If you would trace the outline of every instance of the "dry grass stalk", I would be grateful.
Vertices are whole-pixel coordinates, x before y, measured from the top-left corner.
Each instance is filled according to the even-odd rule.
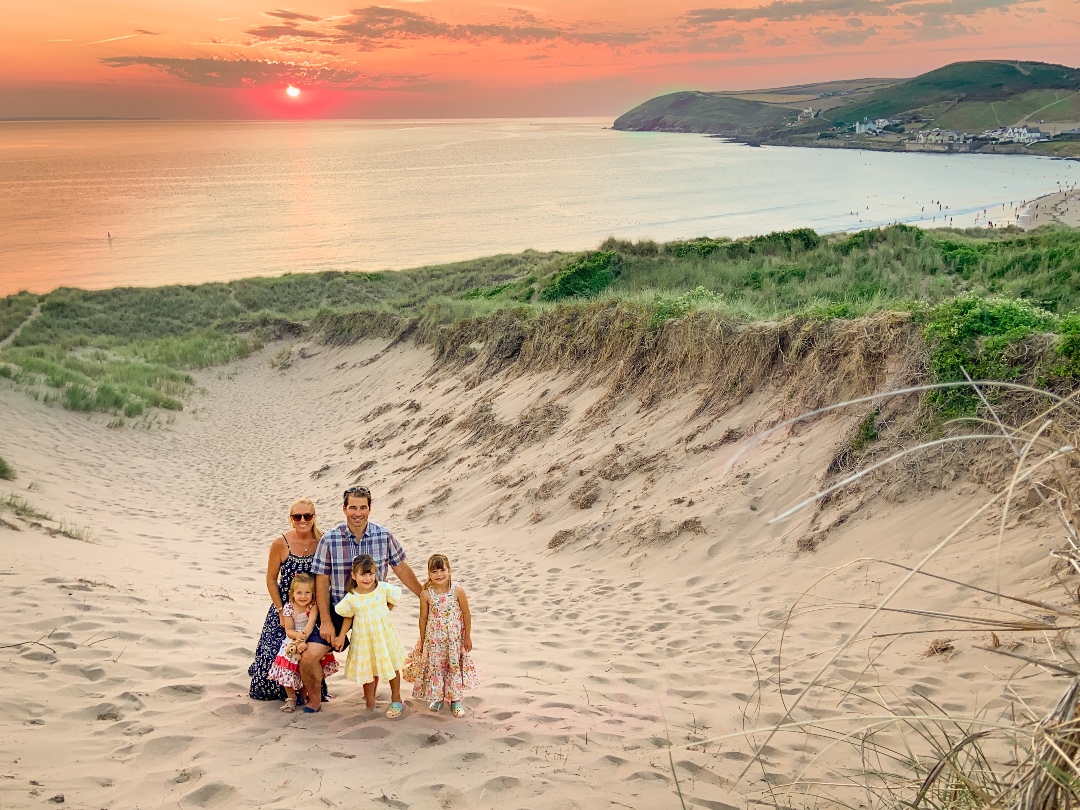
[[[1080,678],[1073,680],[1068,689],[1048,716],[1037,725],[1032,736],[1028,761],[1018,769],[1017,778],[1006,793],[1010,810],[1057,810],[1073,806],[1080,801],[1080,723]]]
[[[835,607],[867,609],[867,615],[848,639],[832,650],[824,664],[790,700],[782,696],[786,710],[765,736],[739,779],[758,761],[774,736],[793,724],[804,729],[821,721],[798,722],[793,715],[806,695],[831,688],[822,678],[853,645],[877,638],[925,632],[996,632],[1042,627],[1044,634],[1080,627],[1080,614],[1074,606],[1062,607],[994,592],[998,599],[1010,600],[1018,606],[1038,609],[1041,615],[984,618],[959,611],[947,614],[890,607],[891,601],[944,548],[965,529],[991,510],[1000,510],[998,544],[1010,514],[1021,500],[1040,502],[1060,521],[1070,552],[1080,552],[1076,522],[1077,456],[1075,435],[1080,411],[1073,396],[1063,397],[1018,384],[974,383],[975,388],[992,385],[1030,397],[1046,397],[1054,403],[1019,427],[1007,427],[983,397],[989,418],[976,423],[991,430],[939,439],[904,449],[847,477],[773,518],[779,521],[857,481],[875,470],[931,448],[974,441],[999,443],[1016,458],[1006,483],[914,565],[909,567],[889,593],[875,605],[825,605],[792,610],[776,625],[783,634],[796,615]],[[893,716],[939,755],[929,772],[903,735],[900,746],[881,738],[872,722],[859,734],[839,738],[857,745],[863,759],[862,777],[855,780],[873,805],[937,808],[988,807],[1040,810],[1070,806],[1078,800],[1080,738],[1076,670],[1067,665],[1021,656],[1002,648],[991,651],[1075,677],[1072,686],[1055,711],[1035,729],[1029,758],[1008,778],[1000,778],[983,746],[990,732],[966,730],[958,739],[945,731],[950,718],[912,720],[909,709]],[[868,626],[883,612],[898,612],[948,623],[946,628],[902,631],[896,634],[867,635]],[[778,425],[755,441],[804,419],[841,408],[946,386],[918,386],[838,404]],[[1024,723],[1005,723],[994,731],[1012,739],[1024,732]],[[931,642],[927,655],[947,653],[953,645],[945,638]],[[809,789],[804,772],[787,790],[788,797],[799,784]],[[915,792],[911,777],[918,772],[923,785]],[[1059,617],[1069,618],[1067,625],[1056,622]],[[833,799],[827,789],[821,798]],[[1032,498],[1020,497],[1029,489]]]

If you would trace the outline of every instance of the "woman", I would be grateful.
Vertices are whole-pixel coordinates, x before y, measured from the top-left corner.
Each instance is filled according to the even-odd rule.
[[[316,525],[314,502],[307,498],[294,501],[288,514],[293,528],[272,540],[267,567],[266,584],[272,603],[266,618],[256,651],[255,659],[247,672],[251,676],[250,697],[259,700],[285,700],[284,687],[266,678],[285,636],[280,618],[292,579],[298,573],[309,573],[317,546],[322,533]]]

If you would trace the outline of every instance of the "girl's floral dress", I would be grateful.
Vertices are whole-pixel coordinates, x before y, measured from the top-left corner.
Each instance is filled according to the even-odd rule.
[[[430,587],[427,592],[429,604],[425,634],[406,658],[403,678],[413,683],[413,697],[417,699],[448,701],[462,701],[464,689],[475,688],[478,684],[477,672],[470,654],[464,648],[464,625],[461,609],[455,593],[456,585],[452,582],[447,594],[438,594]]]

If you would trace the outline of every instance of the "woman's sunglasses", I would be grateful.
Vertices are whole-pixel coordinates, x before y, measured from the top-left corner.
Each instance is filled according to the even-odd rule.
[[[311,521],[314,517],[314,513],[295,513],[291,515],[291,519],[298,522],[302,520],[305,521]]]

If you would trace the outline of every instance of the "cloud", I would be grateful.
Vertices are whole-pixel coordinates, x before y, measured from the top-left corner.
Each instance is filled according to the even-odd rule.
[[[295,24],[286,23],[279,25],[266,25],[247,30],[243,33],[263,39],[276,39],[288,37],[296,37],[308,39],[329,39],[328,35],[322,33],[304,30]]]
[[[1004,10],[1015,6],[1028,4],[1036,0],[932,0],[926,3],[914,2],[910,0],[775,0],[753,8],[711,7],[692,9],[682,17],[688,26],[701,26],[730,21],[741,22],[762,19],[777,21],[786,21],[821,16],[844,16],[857,15],[870,16],[915,15],[930,10],[949,15],[970,16],[992,9]]]
[[[766,5],[749,8],[736,8],[724,7],[692,9],[683,16],[687,23],[692,26],[708,25],[720,22],[737,21],[743,22],[760,19],[779,21],[793,20],[822,15],[841,16],[853,14],[882,15],[890,13],[894,4],[885,0],[774,0]]]
[[[118,41],[145,35],[150,36],[155,36],[160,35],[156,32],[148,31],[149,30],[136,29],[134,33],[119,36],[82,44],[76,47],[83,47],[91,45],[101,44],[116,41]]]
[[[861,45],[868,39],[877,34],[877,30],[872,27],[856,30],[838,30],[832,31],[824,30],[815,32],[822,43],[831,46],[840,46]]]
[[[624,45],[647,40],[649,35],[635,32],[600,32],[571,30],[544,23],[528,12],[515,11],[514,22],[488,24],[468,23],[462,24],[446,23],[433,17],[406,10],[376,6],[352,9],[348,18],[335,26],[341,38],[352,41],[430,39],[436,38],[454,41],[469,41],[496,40],[508,43],[522,43],[558,40],[587,44]]]
[[[129,56],[100,58],[102,64],[115,68],[142,66],[158,70],[186,82],[202,86],[232,88],[302,84],[308,86],[326,86],[349,90],[392,89],[407,85],[419,85],[428,81],[426,77],[405,75],[366,75],[354,70],[339,69],[266,60]]]
[[[739,31],[725,35],[694,39],[683,50],[694,53],[717,52],[728,52],[736,49],[745,43],[744,37]]]
[[[285,20],[302,20],[310,22],[317,22],[321,20],[321,17],[313,15],[307,15],[287,10],[274,10],[276,11],[262,12],[267,16]]]

